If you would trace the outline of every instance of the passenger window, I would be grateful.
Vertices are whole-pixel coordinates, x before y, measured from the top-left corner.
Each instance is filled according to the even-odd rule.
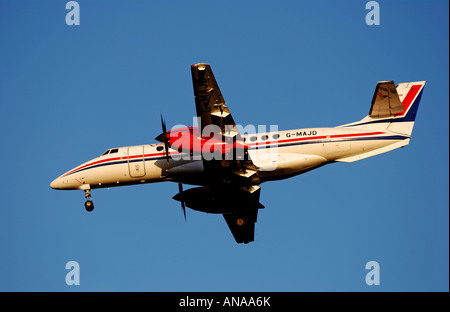
[[[281,136],[278,134],[274,134],[273,136],[273,140],[274,138],[275,140],[279,138]]]
[[[118,153],[118,149],[117,148],[115,149],[111,149],[110,154],[117,153]]]
[[[256,136],[252,136],[254,137],[250,137],[250,141],[255,142],[257,140]]]
[[[266,135],[264,135],[260,138],[263,140],[267,140],[268,138],[268,136]]]
[[[165,148],[164,147],[160,145],[161,146],[157,146],[156,150],[157,148],[157,151],[161,151]]]

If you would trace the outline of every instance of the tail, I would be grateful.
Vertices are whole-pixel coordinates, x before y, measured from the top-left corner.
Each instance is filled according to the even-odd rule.
[[[358,127],[373,130],[388,131],[408,136],[411,135],[425,83],[425,81],[400,83],[396,88],[393,81],[383,81],[378,83],[372,101],[372,105],[368,116],[357,122],[341,126],[342,127]]]

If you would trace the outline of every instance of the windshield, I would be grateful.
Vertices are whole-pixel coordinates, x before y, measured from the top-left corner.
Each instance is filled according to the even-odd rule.
[[[114,149],[109,149],[104,152],[101,156],[104,156],[108,154],[118,153],[118,148],[112,148]]]

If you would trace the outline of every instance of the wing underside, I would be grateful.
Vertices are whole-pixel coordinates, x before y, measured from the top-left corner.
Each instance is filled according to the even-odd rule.
[[[222,214],[231,231],[237,243],[248,243],[254,241],[255,224],[257,220],[258,209],[250,209],[240,212],[226,214]]]
[[[238,141],[241,139],[232,116],[228,108],[209,64],[200,63],[198,64],[192,65],[191,69],[194,92],[197,115],[200,119],[200,129],[203,131],[207,126],[212,125],[216,126],[221,132],[216,134],[225,137],[232,137],[237,136]]]
[[[259,202],[260,190],[250,193],[241,188],[227,185],[218,185],[215,187],[197,187],[182,191],[172,198],[179,201],[194,210],[210,213],[222,214],[234,237],[237,243],[248,243],[254,240],[255,225],[257,218],[258,210],[265,207]]]

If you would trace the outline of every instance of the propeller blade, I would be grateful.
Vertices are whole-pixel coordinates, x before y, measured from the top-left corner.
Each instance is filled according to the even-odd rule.
[[[161,124],[163,132],[154,139],[160,142],[164,142],[167,137],[166,125],[164,120],[163,119],[162,114],[160,114],[161,120]]]
[[[182,208],[184,216],[185,221],[186,223],[186,209],[184,200],[182,197],[181,203]],[[178,184],[179,192],[181,195],[182,196],[183,188],[181,183]]]
[[[158,138],[164,143],[167,165],[169,168],[169,148],[170,148],[168,135],[167,134],[166,125],[161,113],[160,118],[161,116],[161,123],[163,132],[159,137],[158,135],[157,140]]]
[[[167,141],[165,141],[164,144],[165,148],[165,152],[166,156],[167,165],[169,168],[169,155],[168,151],[169,149],[169,145]]]
[[[164,120],[162,116],[162,114],[160,114],[161,121],[163,133],[166,137],[167,136],[166,125]]]

